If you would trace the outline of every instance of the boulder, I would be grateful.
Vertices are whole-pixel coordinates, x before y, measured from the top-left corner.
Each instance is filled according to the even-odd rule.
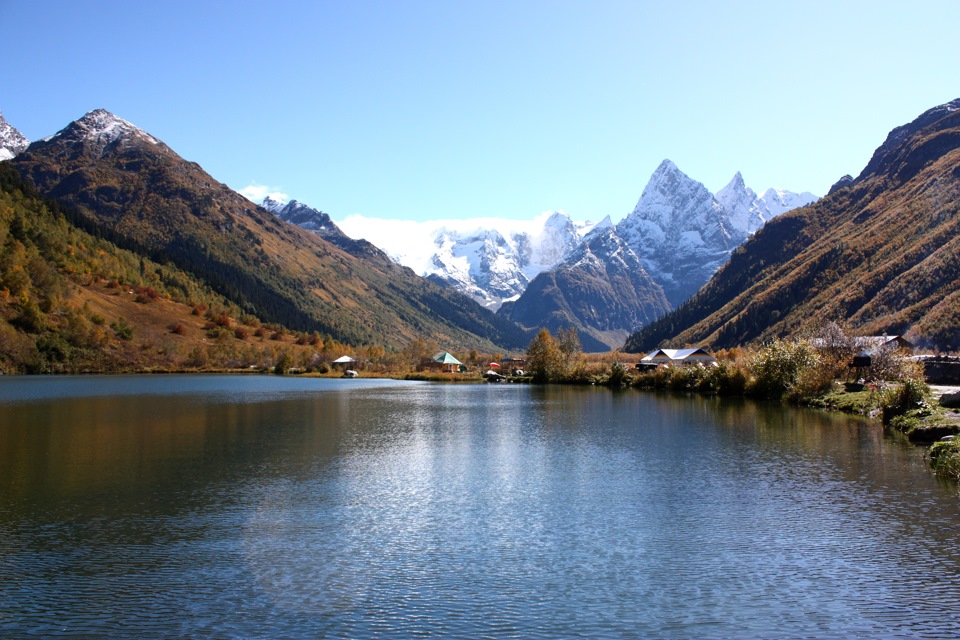
[[[960,408],[960,392],[954,392],[945,394],[940,397],[940,403],[942,407],[949,408]]]

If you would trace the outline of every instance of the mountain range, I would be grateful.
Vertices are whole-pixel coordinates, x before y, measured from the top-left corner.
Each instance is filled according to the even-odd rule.
[[[411,268],[418,273],[466,293],[486,307],[497,311],[504,302],[517,301],[537,275],[559,266],[577,250],[591,231],[614,226],[608,216],[598,223],[575,221],[563,211],[554,211],[528,221],[482,219],[431,223],[402,223],[353,217],[341,222],[348,235],[366,238],[381,248],[397,262]],[[674,305],[688,297],[707,279],[702,276],[681,276],[677,285],[666,261],[684,239],[675,237],[678,233],[710,235],[710,231],[696,225],[711,223],[701,219],[685,220],[699,215],[694,209],[698,205],[716,208],[728,235],[732,230],[737,245],[766,221],[786,211],[817,199],[811,194],[769,189],[760,196],[745,186],[739,172],[729,185],[714,198],[703,186],[682,175],[668,159],[653,176],[637,208],[643,210],[634,217],[639,219],[652,212],[652,224],[672,225],[673,229],[661,228],[654,238],[634,238],[634,244],[653,277],[665,288]],[[670,173],[670,168],[680,177],[670,184],[679,189],[698,185],[702,202],[684,201],[682,195],[669,192],[670,185],[665,185],[658,191],[654,187],[657,180]],[[720,256],[707,265],[697,267],[709,275],[722,263],[731,248],[723,245]],[[662,196],[659,202],[652,202],[655,192]],[[672,217],[670,222],[664,222],[663,216]]]
[[[342,229],[351,236],[365,238],[383,249],[395,261],[412,269],[417,273],[465,293],[482,305],[496,311],[504,301],[516,299],[537,274],[556,265],[579,245],[586,233],[598,225],[590,222],[575,222],[564,211],[545,212],[531,220],[513,220],[489,218],[461,220],[441,220],[420,222],[370,219],[355,215],[339,222]],[[609,219],[599,224],[609,224]]]
[[[40,192],[72,210],[75,224],[161,264],[169,263],[187,271],[249,313],[293,329],[319,332],[351,344],[376,344],[399,350],[414,340],[428,338],[453,348],[523,348],[529,339],[526,333],[454,290],[437,285],[396,264],[369,243],[343,237],[330,239],[285,222],[212,178],[197,164],[184,160],[160,140],[105,110],[92,111],[49,138],[33,143],[9,162]]]
[[[633,211],[617,224],[594,231],[583,240],[584,250],[573,253],[552,269],[540,274],[515,302],[503,305],[499,313],[525,326],[540,324],[554,331],[565,326],[576,326],[584,343],[594,350],[617,349],[633,331],[659,318],[694,294],[729,258],[729,254],[769,220],[794,207],[814,201],[816,196],[770,189],[760,197],[746,186],[739,172],[715,197],[705,186],[686,175],[670,160],[664,160],[652,175]]]
[[[960,99],[926,111],[910,123],[893,129],[857,178],[843,177],[822,200],[776,217],[751,237],[700,291],[673,312],[633,334],[625,344],[629,351],[642,351],[664,345],[694,345],[729,347],[809,331],[818,323],[831,320],[847,325],[850,332],[863,335],[904,334],[925,346],[949,350],[960,350],[960,127]]]
[[[95,256],[72,268],[62,256],[49,265],[21,263],[24,248],[51,246],[30,235],[22,220],[28,211],[60,211],[52,229],[70,223],[97,240],[75,240],[84,251],[102,239],[141,257],[140,280],[159,282],[189,297],[209,289],[243,312],[298,330],[317,331],[351,344],[378,344],[398,350],[423,337],[452,348],[523,349],[537,328],[577,327],[586,350],[625,347],[636,352],[663,345],[734,346],[808,331],[815,323],[833,319],[860,333],[902,333],[941,349],[960,350],[960,221],[960,104],[958,100],[927,111],[911,123],[893,130],[858,177],[842,177],[824,198],[769,189],[758,197],[738,174],[715,195],[666,160],[656,169],[632,212],[618,223],[578,224],[561,212],[552,212],[522,230],[448,226],[432,229],[426,247],[406,246],[407,253],[427,257],[434,270],[424,277],[395,262],[397,254],[344,231],[325,213],[298,202],[253,204],[174,152],[159,139],[104,110],[90,112],[52,136],[30,144],[0,116],[0,152],[23,181],[53,204],[31,204],[21,212],[16,182],[4,177],[13,209],[3,210],[6,240],[0,250],[0,266],[11,280],[0,291],[0,339],[28,326],[43,327],[36,344],[53,345],[45,332],[58,323],[54,295],[43,297],[48,324],[33,322],[36,300],[3,292],[23,290],[25,273],[40,292],[53,269],[75,279],[81,276],[69,269],[98,269]]]

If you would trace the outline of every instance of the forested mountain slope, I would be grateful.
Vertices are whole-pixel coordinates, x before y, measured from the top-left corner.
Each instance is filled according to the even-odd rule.
[[[519,348],[529,339],[516,325],[496,316],[459,293],[438,286],[389,261],[379,252],[351,254],[317,235],[281,221],[209,176],[198,164],[186,161],[156,138],[108,112],[97,109],[50,138],[34,143],[10,163],[42,193],[75,211],[77,225],[162,264],[170,263],[192,274],[248,312],[302,331],[318,331],[350,344],[377,344],[399,349],[418,337],[430,338],[450,347]]]

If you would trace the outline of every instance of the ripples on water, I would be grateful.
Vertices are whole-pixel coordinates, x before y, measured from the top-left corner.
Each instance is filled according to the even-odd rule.
[[[956,533],[960,518],[956,489],[931,480],[916,450],[886,440],[875,426],[848,418],[731,401],[600,390],[510,386],[388,385],[375,387],[272,378],[193,378],[151,396],[136,392],[143,379],[121,379],[129,393],[110,397],[76,389],[57,401],[48,390],[0,407],[0,524],[0,636],[402,637],[872,637],[958,637],[960,626],[952,615],[960,601],[960,569]]]

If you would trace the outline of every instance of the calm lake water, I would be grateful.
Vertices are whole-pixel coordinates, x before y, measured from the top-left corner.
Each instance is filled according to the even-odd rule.
[[[885,437],[879,426],[849,417],[737,401],[581,388],[548,388],[514,385],[452,385],[243,376],[0,378],[0,637],[294,637],[393,638],[424,637],[892,638],[960,637],[960,503],[956,486],[932,479],[919,449]]]

